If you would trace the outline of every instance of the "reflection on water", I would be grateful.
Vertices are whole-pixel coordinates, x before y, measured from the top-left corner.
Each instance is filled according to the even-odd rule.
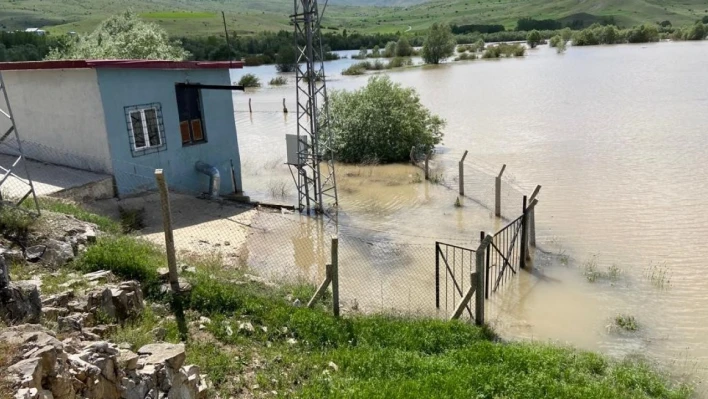
[[[377,254],[376,243],[412,244],[431,247],[436,239],[470,247],[477,244],[480,230],[495,231],[503,225],[489,214],[494,176],[504,163],[515,184],[505,189],[505,215],[518,216],[521,192],[529,195],[537,183],[543,186],[536,215],[539,247],[556,255],[538,257],[532,273],[521,273],[504,295],[495,298],[501,332],[508,337],[551,339],[621,355],[637,351],[666,359],[679,359],[689,352],[703,377],[708,366],[708,275],[704,272],[708,251],[705,238],[708,233],[708,186],[703,182],[708,174],[707,136],[708,74],[700,73],[708,63],[708,44],[703,42],[581,48],[571,48],[564,56],[542,47],[523,59],[475,62],[411,69],[389,73],[394,81],[417,88],[425,105],[448,120],[443,150],[436,160],[443,177],[443,186],[419,181],[420,171],[411,166],[341,167],[339,173],[341,205],[340,230],[371,245],[358,247]],[[295,203],[291,174],[281,163],[285,152],[285,133],[295,133],[295,116],[281,114],[282,98],[294,109],[294,86],[288,86],[235,95],[245,189],[256,197],[270,197],[269,185],[286,184],[290,189],[279,199]],[[388,289],[412,286],[412,309],[428,300],[431,288],[410,282],[430,280],[430,259],[420,261],[402,256],[394,264],[362,266],[357,280],[374,294],[377,290],[379,308]],[[464,150],[469,150],[465,191],[475,199],[463,199],[464,207],[454,208],[457,164]],[[600,280],[590,283],[583,274],[584,262],[596,256],[598,270],[621,269],[618,281]],[[616,334],[606,328],[619,312],[635,316],[641,325],[637,334]],[[366,77],[343,77],[335,75],[350,59],[332,65],[330,89],[355,89],[366,83]],[[658,288],[647,275],[646,268],[655,263],[665,264],[671,285]],[[249,96],[258,112],[245,113]]]

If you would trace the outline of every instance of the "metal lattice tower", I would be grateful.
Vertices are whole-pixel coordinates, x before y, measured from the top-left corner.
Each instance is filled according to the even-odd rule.
[[[320,13],[317,0],[294,0],[294,13],[291,17],[295,28],[295,42],[297,58],[296,71],[297,125],[298,152],[299,159],[296,179],[299,208],[308,212],[313,209],[317,212],[326,212],[331,208],[337,209],[338,199],[334,165],[333,138],[329,131],[329,114],[323,51],[320,26],[323,13]]]
[[[15,121],[12,111],[6,85],[3,78],[2,73],[0,73],[0,92],[2,92],[5,102],[5,109],[0,103],[0,118],[5,117],[9,119],[10,123],[10,127],[0,138],[0,153],[8,154],[13,156],[13,162],[9,165],[0,165],[0,172],[2,177],[0,179],[0,204],[9,204],[19,207],[30,195],[33,197],[36,213],[39,214],[39,204],[36,195],[33,182],[29,174],[26,160]],[[28,191],[23,190],[19,196],[15,196],[14,193],[7,194],[5,190],[11,182],[18,182],[21,186],[25,187]],[[21,167],[25,177],[20,177],[17,173]],[[10,140],[14,135],[14,143]]]

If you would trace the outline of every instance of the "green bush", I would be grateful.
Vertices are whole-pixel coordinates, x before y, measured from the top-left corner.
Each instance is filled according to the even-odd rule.
[[[241,77],[241,78],[238,83],[239,86],[247,87],[248,88],[261,87],[261,83],[259,78],[256,75],[252,74],[246,74]]]
[[[114,234],[120,233],[122,229],[120,224],[112,219],[89,212],[81,206],[72,202],[63,200],[45,197],[38,198],[40,209],[58,213],[71,215],[80,220],[87,222],[96,224],[101,231]],[[33,207],[34,203],[30,201],[25,201],[22,206],[29,207]]]
[[[529,33],[527,37],[527,41],[528,45],[532,48],[536,47],[541,43],[542,39],[540,32],[538,30],[534,30]]]
[[[280,48],[277,54],[276,59],[276,71],[285,73],[289,72],[294,72],[296,68],[297,64],[297,58],[296,51],[293,45],[288,45]]]
[[[383,53],[383,57],[388,58],[392,58],[396,56],[396,46],[397,46],[396,42],[390,41],[392,42],[388,42],[385,48]]]
[[[553,36],[549,41],[549,45],[552,49],[553,48],[557,47],[562,40],[561,36],[559,35],[555,35],[557,36]]]
[[[269,84],[272,86],[282,86],[287,84],[288,82],[287,78],[283,77],[284,76],[279,76],[270,80]]]
[[[659,41],[659,33],[657,27],[650,24],[646,24],[630,29],[627,35],[627,41],[630,43],[642,43],[655,42]]]
[[[342,75],[350,76],[357,75],[361,75],[365,74],[367,70],[368,62],[360,62],[362,63],[357,63],[352,65],[346,69],[341,72]]]
[[[399,57],[409,57],[413,55],[413,49],[408,40],[406,37],[401,37],[397,43],[396,46],[396,56]]]
[[[685,35],[685,40],[704,40],[706,37],[706,29],[703,23],[699,21],[691,27],[689,31]]]
[[[36,218],[24,210],[7,205],[3,205],[0,209],[0,233],[7,239],[18,243],[25,244],[32,229],[36,221]]]
[[[397,68],[408,66],[412,65],[413,61],[409,58],[401,57],[395,57],[388,63],[387,67],[388,69]]]
[[[415,90],[393,83],[388,76],[371,77],[366,87],[352,92],[340,91],[334,92],[330,100],[331,120],[331,129],[335,139],[334,145],[339,161],[348,162],[361,162],[375,160],[382,163],[403,162],[408,161],[412,146],[429,150],[442,141],[442,129],[445,125],[444,120],[434,115],[421,104],[419,96]]]
[[[165,266],[166,260],[163,251],[150,242],[128,236],[100,238],[95,245],[90,245],[78,261],[78,266],[87,273],[102,270],[109,270],[121,278],[139,281],[146,292],[151,292],[158,283],[158,276],[157,269]]]

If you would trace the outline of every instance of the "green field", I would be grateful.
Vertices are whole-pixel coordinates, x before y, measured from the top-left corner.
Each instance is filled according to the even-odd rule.
[[[460,24],[471,23],[487,23],[502,24],[511,30],[519,18],[525,17],[563,19],[591,19],[604,16],[613,16],[619,25],[626,27],[642,23],[669,20],[675,25],[689,24],[708,14],[708,4],[703,0],[625,0],[621,1],[603,0],[559,0],[551,2],[544,0],[433,0],[418,5],[418,0],[331,0],[324,23],[327,27],[369,33],[425,30],[431,23],[441,21]],[[223,30],[220,12],[225,11],[230,30],[245,34],[266,30],[290,29],[288,17],[292,12],[292,2],[288,0],[233,0],[226,2],[222,0],[154,0],[149,2],[126,0],[119,2],[104,0],[0,0],[0,28],[8,30],[42,27],[56,33],[72,31],[80,32],[89,31],[108,15],[131,8],[147,19],[163,25],[170,34],[195,36],[217,34]],[[361,7],[348,4],[363,4]],[[374,5],[390,5],[384,7]]]

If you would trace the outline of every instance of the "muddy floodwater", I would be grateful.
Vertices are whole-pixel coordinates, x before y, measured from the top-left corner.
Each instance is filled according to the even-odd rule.
[[[497,327],[504,337],[555,341],[620,356],[639,353],[653,357],[677,373],[701,380],[708,376],[708,53],[708,43],[662,43],[658,44],[571,48],[562,56],[545,47],[530,52],[526,58],[449,64],[388,72],[392,80],[418,90],[423,103],[449,122],[435,163],[440,185],[420,181],[420,169],[402,165],[375,167],[341,166],[338,171],[341,209],[340,227],[374,248],[377,242],[391,240],[427,249],[432,260],[435,239],[472,247],[479,243],[479,230],[494,231],[504,223],[492,217],[489,206],[493,193],[493,177],[503,164],[507,165],[504,211],[511,218],[520,215],[521,196],[543,185],[536,214],[538,246],[554,256],[538,256],[532,272],[523,272],[515,279],[514,287],[495,299]],[[235,94],[237,121],[246,192],[257,198],[295,203],[295,190],[285,160],[285,133],[295,133],[295,93],[292,76],[288,85]],[[328,64],[329,90],[353,90],[365,84],[368,77],[342,77],[339,72],[354,61],[342,60]],[[463,208],[454,207],[457,163],[464,151],[468,149],[466,192],[478,201],[465,199]],[[427,259],[396,266],[399,274],[412,280],[428,278],[433,270]],[[619,313],[634,316],[640,327],[635,333],[621,333],[614,328],[614,319]],[[276,75],[271,66],[233,71],[234,80],[244,73],[256,73],[266,82]],[[365,274],[360,276],[363,285],[375,285],[374,292],[384,291]],[[432,296],[432,286],[427,293],[412,293],[428,302]],[[281,113],[283,97],[291,113]],[[254,114],[248,114],[248,98],[252,99]]]

